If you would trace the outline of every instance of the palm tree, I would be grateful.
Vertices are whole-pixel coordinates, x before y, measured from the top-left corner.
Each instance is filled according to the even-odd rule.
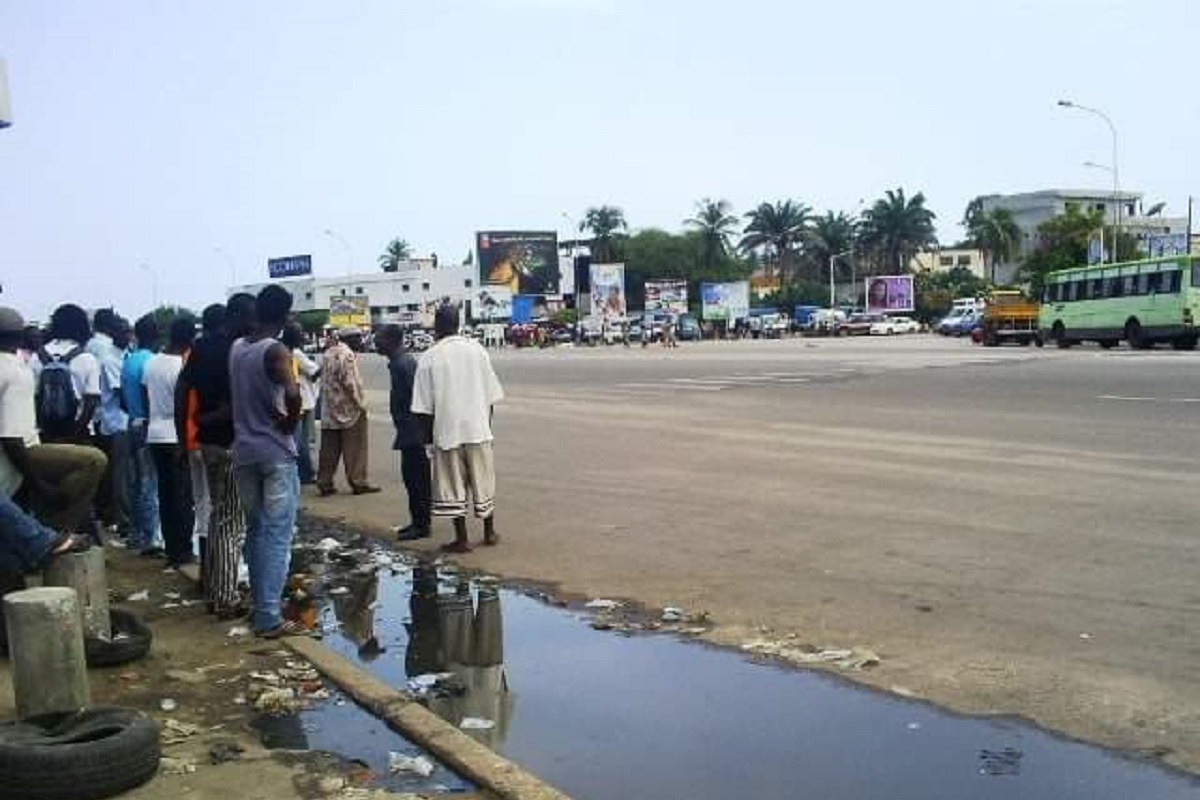
[[[982,251],[985,263],[990,265],[990,281],[995,284],[995,269],[998,262],[1007,261],[1015,255],[1021,236],[1021,231],[1008,209],[997,208],[987,213],[980,212],[968,215],[967,235],[972,245]]]
[[[831,258],[854,251],[858,232],[858,222],[845,212],[828,211],[813,221],[806,245],[806,258],[815,273],[827,268]]]
[[[745,216],[748,221],[739,247],[744,251],[768,246],[778,258],[781,284],[785,283],[791,275],[795,248],[803,242],[807,234],[811,219],[811,207],[788,199],[771,203],[764,202]]]
[[[405,239],[395,238],[388,244],[384,253],[378,257],[378,262],[384,272],[398,272],[401,263],[411,258],[411,248]]]
[[[696,216],[684,220],[683,224],[695,230],[702,239],[701,259],[703,268],[711,269],[717,265],[719,260],[729,254],[729,240],[738,225],[738,219],[732,212],[732,205],[725,199],[715,201],[709,198],[704,198],[696,204]]]
[[[925,207],[925,196],[920,192],[907,199],[902,188],[890,190],[863,214],[863,243],[879,258],[886,269],[894,269],[898,273],[908,272],[907,267],[913,256],[922,249],[937,244],[933,221],[937,215]]]
[[[613,245],[616,232],[628,229],[622,210],[614,206],[603,205],[590,208],[585,212],[584,220],[579,225],[579,231],[590,231],[592,235],[591,248],[593,260],[598,263],[611,262],[614,253]]]

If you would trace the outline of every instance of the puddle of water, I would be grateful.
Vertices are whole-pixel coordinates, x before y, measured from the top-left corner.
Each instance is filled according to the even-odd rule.
[[[398,793],[418,793],[429,794],[470,792],[476,788],[380,720],[348,700],[339,705],[340,698],[319,703],[296,714],[277,716],[260,715],[252,723],[266,748],[272,749],[325,751],[364,764],[374,776],[367,785]],[[389,754],[393,752],[409,756],[425,756],[435,767],[435,771],[427,778],[409,774],[391,774],[388,767]]]
[[[460,583],[427,567],[370,577],[326,576],[340,594],[319,600],[322,621],[334,630],[324,642],[398,688],[420,673],[453,672],[466,694],[431,700],[430,707],[456,725],[468,716],[493,721],[493,728],[470,734],[580,800],[624,800],[629,797],[770,799],[795,796],[893,800],[1012,800],[1180,800],[1200,797],[1200,781],[1094,747],[1068,741],[1013,720],[964,718],[922,704],[854,687],[831,676],[752,662],[735,653],[659,635],[624,636],[593,631],[575,614],[511,590]],[[346,753],[348,737],[359,737],[358,721],[339,726],[335,736]]]

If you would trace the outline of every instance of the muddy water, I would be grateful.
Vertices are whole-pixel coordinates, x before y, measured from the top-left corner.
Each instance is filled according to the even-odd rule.
[[[580,800],[626,800],[630,798],[741,798],[834,797],[861,800],[1011,800],[1197,800],[1200,782],[1156,766],[1064,740],[1017,721],[957,717],[924,704],[857,688],[830,676],[747,661],[742,655],[658,635],[627,636],[591,630],[580,612],[566,611],[515,591],[475,586],[427,569],[413,571],[384,569],[376,579],[331,573],[324,578],[336,594],[319,599],[328,644],[396,687],[423,673],[453,672],[466,694],[432,698],[430,707],[457,725],[466,717],[488,720],[493,727],[471,734]]]

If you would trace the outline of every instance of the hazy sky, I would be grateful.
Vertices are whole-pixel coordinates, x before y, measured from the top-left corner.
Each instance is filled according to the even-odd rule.
[[[569,228],[562,215],[606,202],[622,207],[631,226],[677,228],[701,196],[727,197],[740,213],[762,201],[792,196],[813,206],[851,211],[891,186],[926,192],[944,242],[959,238],[962,207],[974,194],[1058,187],[1107,187],[1111,179],[1081,162],[1109,160],[1110,136],[1100,120],[1054,105],[1060,96],[1106,109],[1120,128],[1122,184],[1183,215],[1189,191],[1198,194],[1200,4],[1193,0],[942,0],[807,2],[788,0],[393,0],[389,2],[224,2],[0,0],[0,56],[7,59],[15,125],[0,132],[0,301],[37,316],[68,299],[90,306],[113,303],[129,317],[150,306],[152,269],[164,299],[197,307],[224,295],[234,259],[239,281],[263,279],[268,256],[312,253],[317,274],[344,273],[346,252],[322,231],[331,227],[350,242],[357,268],[368,269],[395,234],[446,260],[462,260],[478,228]]]

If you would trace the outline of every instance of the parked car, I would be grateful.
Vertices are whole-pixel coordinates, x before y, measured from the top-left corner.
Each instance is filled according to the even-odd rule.
[[[629,340],[632,342],[640,341],[643,333],[642,324],[640,318],[631,318],[628,323],[628,332]]]
[[[969,309],[955,319],[951,325],[947,327],[946,334],[958,337],[970,335],[975,328],[982,326],[982,313],[973,309]]]
[[[869,330],[869,335],[890,335],[920,332],[920,324],[908,317],[897,317],[885,317],[873,323]]]
[[[840,325],[840,334],[849,336],[864,335],[869,334],[873,325],[886,318],[878,315],[858,314],[853,314],[844,322]]]
[[[962,319],[969,313],[969,309],[963,308],[954,309],[935,324],[933,329],[938,333],[944,335],[952,335],[956,333]]]
[[[809,315],[810,324],[808,329],[822,335],[839,335],[847,319],[846,313],[839,309],[817,309]]]
[[[689,314],[681,314],[678,318],[676,328],[676,338],[682,341],[694,341],[701,339],[701,331],[699,323],[693,315]]]

